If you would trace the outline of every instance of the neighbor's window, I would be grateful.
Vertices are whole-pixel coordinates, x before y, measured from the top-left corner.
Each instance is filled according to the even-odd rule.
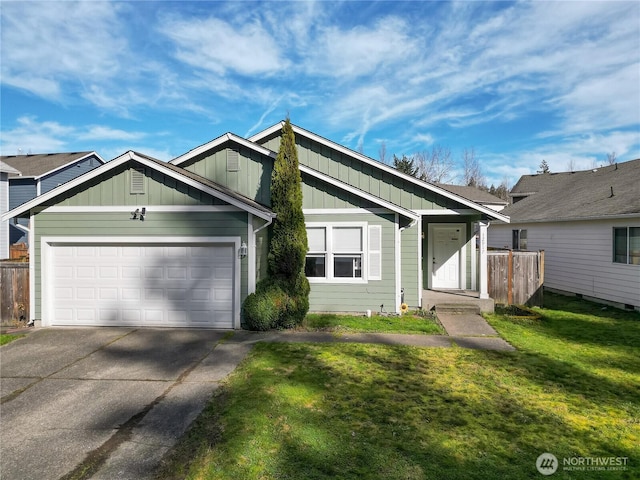
[[[307,227],[308,251],[305,262],[305,275],[310,278],[334,280],[353,279],[361,280],[363,276],[364,236],[364,227],[358,226],[335,226],[317,227]]]
[[[518,229],[516,230],[512,230],[512,250],[527,250],[527,229]]]
[[[613,230],[613,262],[618,263],[640,265],[640,227],[615,227]]]

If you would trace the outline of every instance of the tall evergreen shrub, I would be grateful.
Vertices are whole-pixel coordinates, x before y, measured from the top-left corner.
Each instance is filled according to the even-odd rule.
[[[268,259],[267,278],[258,282],[255,293],[248,296],[244,304],[244,315],[248,328],[258,330],[266,330],[270,328],[291,328],[301,323],[309,309],[309,283],[304,274],[305,257],[308,249],[306,231],[302,209],[302,196],[301,179],[294,133],[288,117],[283,128],[279,151],[275,161],[271,181],[271,197],[272,209],[276,215],[271,231]]]

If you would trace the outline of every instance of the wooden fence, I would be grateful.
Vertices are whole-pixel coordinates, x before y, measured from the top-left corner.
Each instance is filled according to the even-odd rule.
[[[17,243],[19,244],[14,244],[10,245],[10,254],[9,259],[17,261],[28,261],[29,252],[27,244],[21,243]]]
[[[494,299],[496,303],[536,306],[542,306],[543,298],[544,266],[544,251],[535,252],[507,250],[509,251],[488,251],[488,284],[489,296]]]
[[[0,324],[4,326],[7,325],[25,325],[29,318],[29,263],[25,262],[0,262]]]

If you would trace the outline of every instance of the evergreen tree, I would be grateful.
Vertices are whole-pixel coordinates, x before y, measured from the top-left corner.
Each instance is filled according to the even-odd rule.
[[[248,296],[244,304],[244,316],[249,328],[257,330],[266,330],[272,328],[289,328],[302,322],[308,310],[310,286],[304,274],[305,257],[308,249],[306,229],[302,209],[302,197],[301,178],[294,133],[288,117],[283,128],[279,151],[274,164],[271,181],[271,204],[276,217],[272,225],[268,259],[267,277],[256,284],[256,292]]]
[[[303,271],[307,249],[307,237],[302,206],[302,199],[301,178],[293,129],[287,117],[283,130],[279,151],[275,161],[271,182],[271,197],[272,209],[276,215],[272,229],[272,234],[268,259],[268,275],[287,281],[297,277],[299,273]]]
[[[404,154],[400,160],[394,153],[393,158],[393,167],[397,170],[408,175],[416,177],[420,168],[416,166],[413,158],[408,158]]]
[[[537,173],[541,174],[550,173],[549,165],[545,159],[543,159],[539,166],[540,170],[537,171]]]

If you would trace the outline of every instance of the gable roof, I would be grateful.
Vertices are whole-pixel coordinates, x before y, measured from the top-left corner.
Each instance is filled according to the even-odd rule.
[[[117,167],[132,160],[202,191],[266,220],[274,218],[275,214],[269,209],[248,198],[212,181],[181,168],[146,155],[131,151],[124,154],[50,191],[31,200],[8,212],[1,217],[5,220],[18,216],[47,201]]]
[[[578,220],[601,219],[640,215],[640,159],[584,171],[530,175],[523,176],[512,189],[511,198],[525,197],[503,209],[502,213],[511,217],[512,223]]]
[[[450,192],[480,204],[487,205],[489,204],[494,205],[508,205],[507,201],[500,198],[476,187],[460,185],[444,184],[436,183],[436,185]]]
[[[169,163],[175,165],[180,165],[193,158],[212,149],[223,145],[228,142],[234,143],[256,151],[270,157],[274,158],[276,157],[276,153],[258,144],[245,139],[230,132],[228,132],[213,140],[197,147],[171,160]]]
[[[293,130],[296,135],[300,135],[328,147],[375,168],[386,172],[410,182],[426,190],[448,198],[490,217],[508,223],[510,219],[501,212],[499,213],[491,209],[464,197],[449,191],[438,185],[426,182],[409,175],[405,174],[390,166],[366,156],[302,128],[291,123]],[[284,120],[252,136],[247,139],[251,142],[258,142],[281,130],[284,125]]]
[[[36,179],[50,174],[67,166],[94,155],[100,165],[106,162],[94,151],[81,152],[55,153],[4,156],[0,157],[1,161],[6,163],[20,172],[17,174],[10,175],[11,179],[15,176],[20,176],[24,178],[32,177]]]
[[[250,141],[231,133],[227,133],[211,141],[193,149],[186,153],[170,161],[169,164],[176,167],[201,154],[223,145],[228,142],[232,142],[267,156],[275,159],[277,153],[256,143]],[[377,204],[392,211],[400,214],[412,220],[416,220],[418,218],[415,213],[356,188],[342,182],[303,165],[299,165],[300,171],[320,180],[331,184],[343,190]]]
[[[19,171],[1,160],[0,161],[0,172],[5,173],[19,175],[20,173]]]

